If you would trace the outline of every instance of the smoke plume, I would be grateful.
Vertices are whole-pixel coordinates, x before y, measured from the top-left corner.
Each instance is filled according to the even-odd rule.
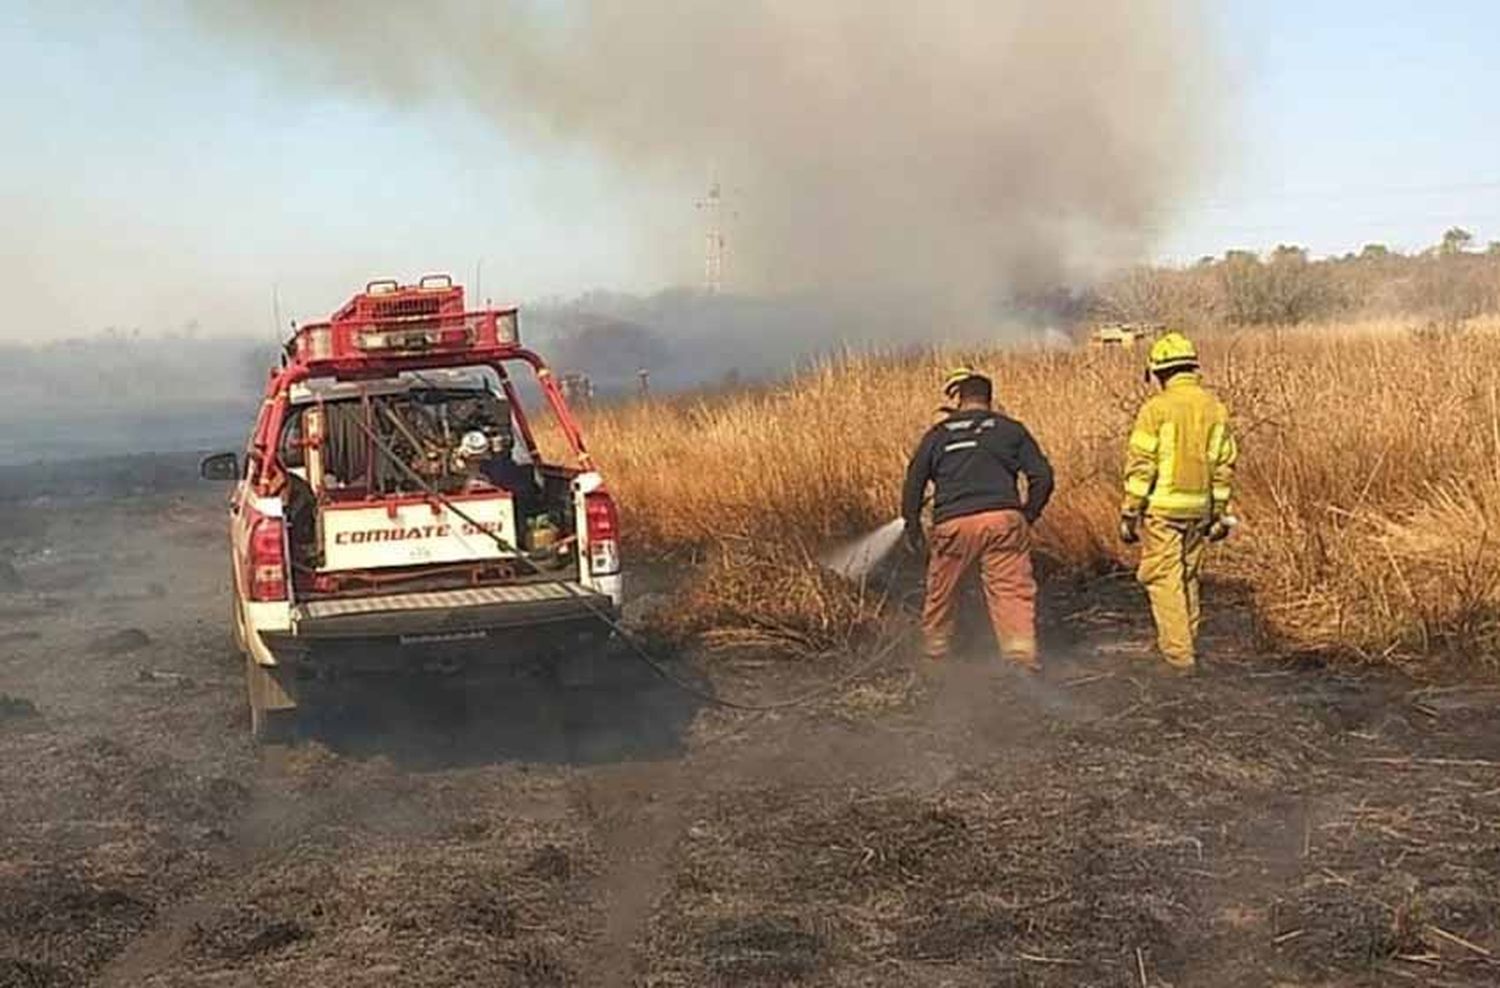
[[[512,136],[582,144],[630,175],[683,182],[684,199],[717,168],[734,203],[729,260],[737,288],[779,291],[813,289],[929,298],[977,312],[1007,293],[1082,283],[1110,266],[1140,258],[1202,166],[1215,79],[1200,7],[1194,0],[904,0],[594,0],[429,0],[421,5],[360,0],[222,0],[193,5],[211,27],[301,80],[342,86],[412,107],[459,100]],[[684,205],[652,200],[653,211]]]

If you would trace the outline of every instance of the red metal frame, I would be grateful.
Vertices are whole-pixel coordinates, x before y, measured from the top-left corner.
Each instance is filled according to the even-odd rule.
[[[431,496],[421,493],[384,495],[379,498],[380,505],[393,513],[399,508],[421,505],[430,505],[436,514],[442,506],[435,503]],[[460,504],[468,502],[493,500],[497,497],[513,498],[509,492],[488,489],[480,491],[457,492],[444,495],[444,501]],[[328,500],[324,505],[327,510],[338,511],[370,508],[367,499],[356,499],[341,500],[335,497]]]
[[[392,280],[380,280],[367,283],[365,291],[356,295],[333,315],[330,321],[336,323],[354,320],[368,321],[430,316],[448,316],[463,315],[465,308],[463,287],[453,283],[448,275],[430,275],[423,278],[415,286],[403,286]]]
[[[291,387],[312,377],[330,377],[340,380],[367,380],[394,377],[400,372],[484,365],[494,369],[517,417],[528,452],[537,455],[536,440],[505,363],[517,361],[529,364],[581,469],[595,469],[577,423],[550,368],[538,354],[521,346],[515,331],[518,310],[514,307],[469,311],[464,308],[463,289],[445,276],[428,276],[418,286],[400,286],[392,282],[373,282],[336,312],[329,321],[302,326],[287,348],[288,360],[271,374],[248,453],[255,462],[252,478],[258,492],[268,495],[281,491],[286,475],[277,455],[277,443],[285,423]],[[369,333],[396,340],[398,345],[373,350],[361,343]]]

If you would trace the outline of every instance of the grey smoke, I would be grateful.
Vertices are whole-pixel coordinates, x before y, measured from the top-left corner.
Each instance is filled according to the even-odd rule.
[[[419,5],[365,0],[206,0],[191,7],[212,31],[302,84],[331,86],[415,108],[458,100],[514,138],[586,147],[656,190],[665,182],[695,191],[715,167],[740,201],[731,250],[737,288],[925,298],[956,313],[983,312],[1004,294],[1086,283],[1110,267],[1142,258],[1200,173],[1210,148],[1218,79],[1201,5],[1193,0],[904,0],[596,0],[430,0]],[[669,204],[644,195],[643,210],[661,213]]]

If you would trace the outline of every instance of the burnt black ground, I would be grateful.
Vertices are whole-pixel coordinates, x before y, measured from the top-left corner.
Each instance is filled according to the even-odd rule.
[[[1247,615],[1234,609],[1215,615],[1206,674],[1188,681],[1164,677],[1145,657],[1145,613],[1127,582],[1050,593],[1049,672],[1040,683],[1007,676],[980,648],[935,675],[914,676],[908,655],[816,706],[753,716],[705,707],[628,662],[590,686],[566,686],[535,675],[503,677],[477,690],[442,681],[370,685],[312,723],[310,739],[295,747],[256,750],[247,740],[239,666],[228,639],[221,491],[150,483],[129,469],[125,486],[31,479],[13,489],[0,542],[23,585],[0,593],[0,692],[17,701],[0,714],[0,985],[1267,985],[1495,984],[1500,978],[1500,691],[1485,683],[1422,685],[1385,672],[1333,669],[1250,654]],[[789,695],[837,670],[763,658],[711,669],[720,689],[766,697]]]

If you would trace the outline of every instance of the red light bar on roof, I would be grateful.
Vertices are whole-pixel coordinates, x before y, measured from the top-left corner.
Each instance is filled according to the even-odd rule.
[[[459,348],[463,348],[471,343],[475,335],[471,327],[461,326],[452,328],[363,329],[353,337],[354,346],[363,351],[384,351],[415,352]]]

